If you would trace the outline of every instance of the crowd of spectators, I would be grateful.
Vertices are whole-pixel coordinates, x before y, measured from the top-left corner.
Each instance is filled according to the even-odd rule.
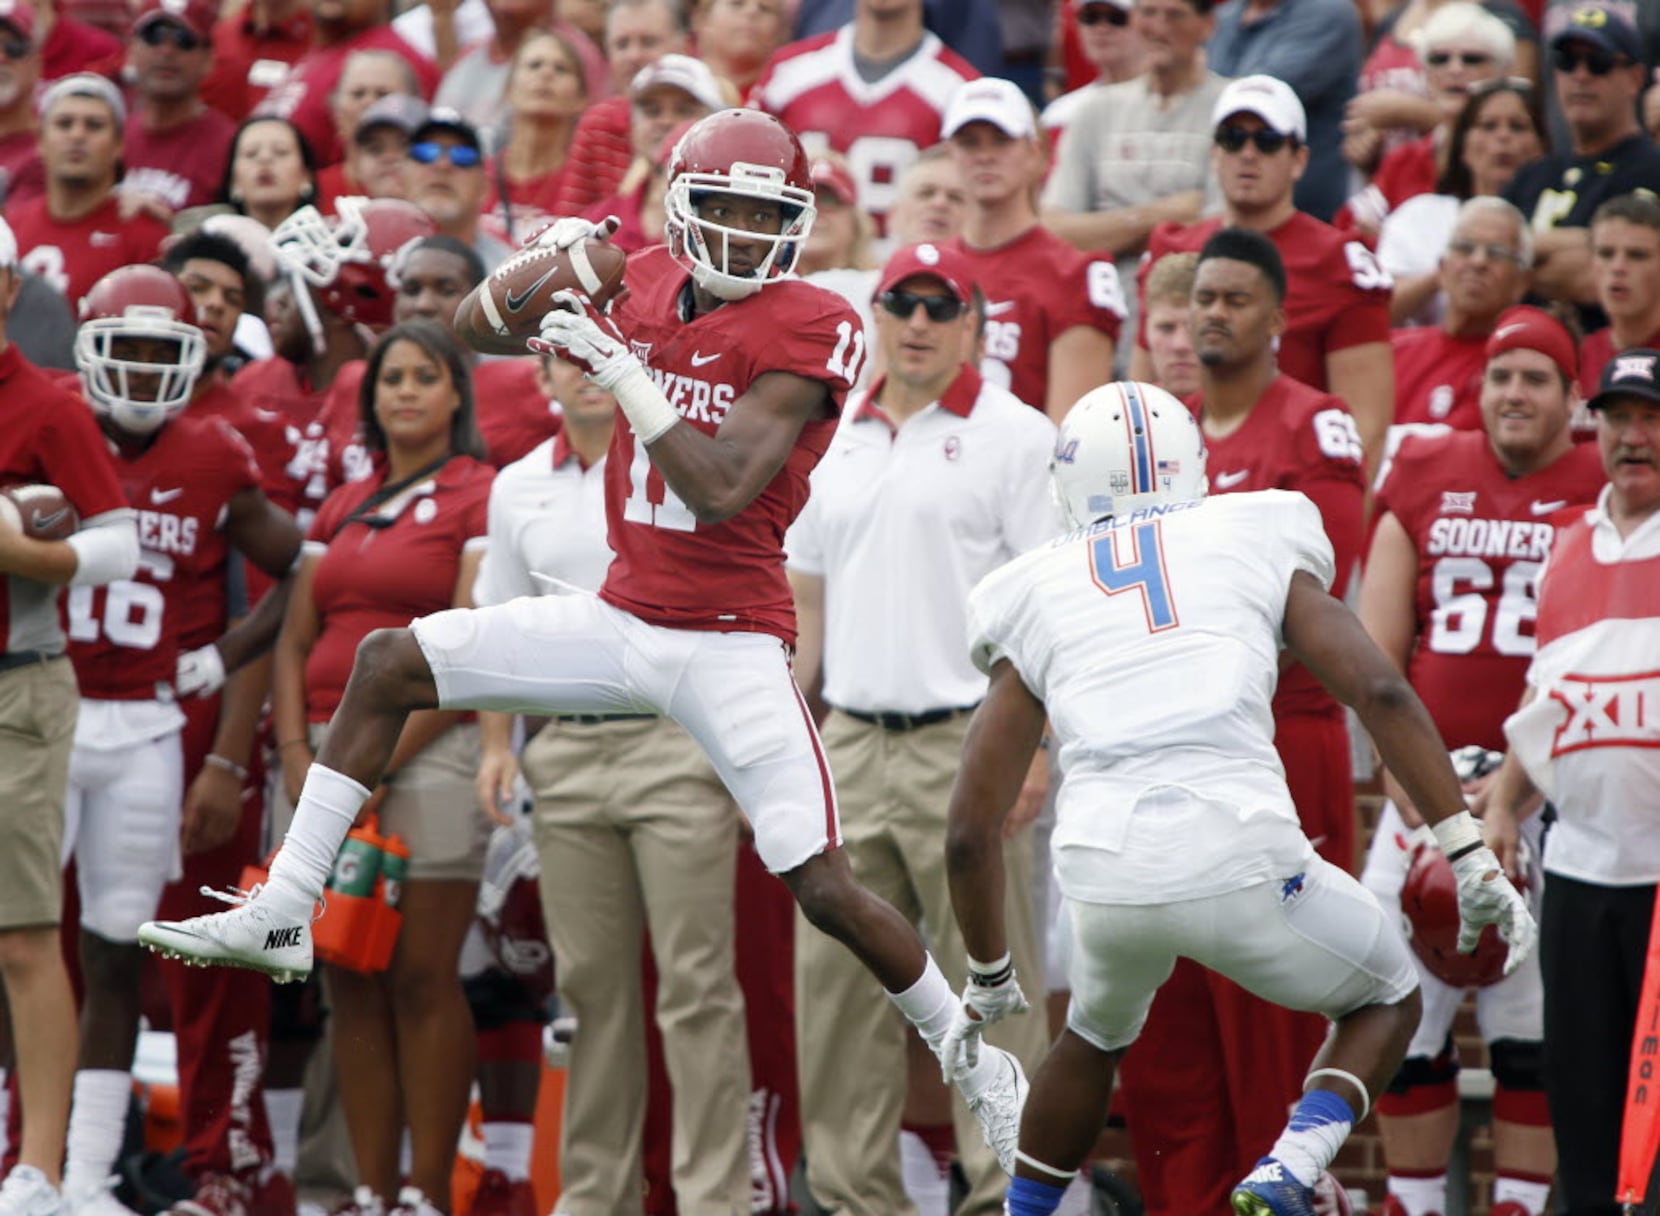
[[[845,298],[865,324],[837,355],[859,388],[788,548],[803,637],[796,674],[821,723],[855,868],[921,927],[954,982],[964,968],[939,869],[952,760],[983,687],[959,645],[962,599],[984,569],[1037,543],[1054,525],[1042,488],[1054,426],[1083,392],[1117,377],[1156,382],[1191,403],[1207,436],[1211,492],[1297,488],[1314,500],[1370,629],[1418,683],[1422,653],[1495,656],[1444,681],[1485,692],[1479,723],[1430,703],[1449,745],[1505,751],[1503,720],[1521,697],[1555,508],[1597,504],[1580,547],[1652,580],[1653,521],[1622,527],[1644,484],[1609,501],[1605,478],[1639,464],[1660,479],[1659,394],[1626,352],[1660,347],[1660,8],[1597,0],[567,0],[0,0],[0,249],[8,354],[0,350],[0,481],[55,481],[96,535],[139,513],[139,573],[90,541],[42,566],[0,549],[12,585],[74,582],[64,617],[83,707],[70,754],[62,634],[1,597],[0,722],[39,755],[4,759],[4,854],[23,808],[70,800],[64,972],[37,841],[18,853],[19,895],[0,891],[0,971],[11,1006],[10,1109],[23,1112],[0,1216],[120,1216],[156,1196],[112,1185],[141,991],[128,897],[184,915],[202,908],[199,886],[233,887],[279,832],[367,631],[439,609],[596,585],[609,557],[600,509],[612,400],[552,357],[477,357],[453,336],[455,304],[551,219],[614,216],[626,251],[661,242],[671,153],[691,122],[745,104],[783,118],[809,153],[816,219],[793,270]],[[412,1216],[450,1211],[449,1172],[474,1083],[484,1110],[476,1216],[533,1216],[530,1122],[545,1036],[569,1047],[558,1214],[789,1212],[792,1171],[827,1210],[941,1215],[953,1158],[967,1171],[956,1212],[1001,1212],[1000,1174],[862,968],[790,912],[713,773],[675,726],[628,715],[532,721],[431,712],[411,721],[374,813],[409,848],[400,948],[377,974],[335,964],[298,999],[246,974],[200,978],[171,963],[142,1013],[178,1036],[185,1141],[178,1216],[292,1216],[296,1201]],[[1545,978],[1489,1019],[1500,1143],[1493,1213],[1542,1216],[1560,1153],[1563,1211],[1611,1214],[1624,1054],[1580,1052],[1606,1084],[1576,1089],[1547,1067],[1554,1033],[1626,1044],[1636,1001],[1585,972],[1630,965],[1624,948],[1566,963],[1568,924],[1606,914],[1635,934],[1660,882],[1648,850],[1558,874],[1546,831],[1543,869],[1572,903],[1548,928]],[[1284,1013],[1184,963],[1164,991],[1120,1085],[1149,1214],[1209,1212],[1272,1138],[1325,1031],[1320,1019]],[[1276,698],[1277,745],[1306,831],[1329,861],[1356,871],[1366,850],[1343,714],[1295,667]],[[136,284],[197,336],[184,413],[201,450],[114,422],[97,395],[98,368],[170,361],[97,342]],[[1380,1109],[1391,1170],[1381,1216],[1445,1216],[1451,1050],[1437,1021]],[[1042,757],[1027,790],[1009,886],[1026,915],[1014,962],[1063,1006],[1065,938],[1050,914]],[[502,930],[509,883],[486,873],[521,813],[533,829],[559,997],[526,979],[546,943]],[[176,679],[135,659],[147,597],[175,574],[214,605],[176,635]],[[1473,469],[1532,548],[1436,560],[1434,519],[1481,522]],[[1498,821],[1526,818],[1555,772],[1532,753],[1500,770]],[[197,470],[188,527],[223,538],[209,553],[166,553],[168,482]],[[1388,777],[1383,849],[1405,869],[1417,824]],[[171,841],[152,857],[107,826],[127,813]],[[1003,1044],[1035,1064],[1049,1029],[1037,1011]],[[1611,753],[1588,750],[1562,772],[1609,766],[1609,790],[1640,789]],[[1613,850],[1657,824],[1631,808],[1605,823]],[[1554,980],[1598,991],[1594,1017],[1549,994]],[[1660,583],[1623,599],[1609,611],[1653,617]],[[1660,747],[1651,721],[1609,747]],[[78,1058],[67,992],[82,993]]]

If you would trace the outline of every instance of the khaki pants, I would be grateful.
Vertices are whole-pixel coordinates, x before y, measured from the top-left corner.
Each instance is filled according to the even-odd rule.
[[[579,1020],[570,1055],[562,1123],[560,1216],[637,1216],[642,1210],[641,1140],[647,1088],[640,942],[648,928],[659,979],[656,1015],[673,1092],[672,1184],[681,1216],[740,1216],[749,1212],[750,1178],[746,1134],[750,1071],[742,995],[735,976],[733,899],[739,817],[735,806],[692,739],[666,718],[582,723],[555,719],[525,747],[521,764],[535,795],[534,827],[541,864],[541,892],[561,1000]]]
[[[916,1213],[902,1186],[897,1141],[906,1087],[905,1036],[910,1030],[876,981],[851,952],[798,917],[796,943],[796,1013],[808,1184],[819,1205],[847,1216],[897,1216]],[[969,721],[966,716],[907,732],[891,732],[832,711],[822,734],[838,793],[844,848],[860,881],[924,930],[934,957],[955,990],[966,982],[965,950],[952,912],[945,868],[946,810]],[[1011,956],[1034,1009],[993,1027],[986,1039],[1017,1054],[1030,1073],[1048,1047],[1042,999],[1044,973],[1033,924],[1031,831],[1029,827],[1005,843],[1007,919]],[[972,1188],[959,1213],[1000,1213],[1007,1181],[959,1094],[952,1106],[958,1150]]]
[[[0,672],[0,930],[50,926],[60,922],[62,896],[62,850],[66,788],[79,702],[75,677],[69,659],[60,657]]]

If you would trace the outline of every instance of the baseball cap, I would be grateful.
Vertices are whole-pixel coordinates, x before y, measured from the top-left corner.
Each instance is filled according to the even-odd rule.
[[[53,82],[41,95],[37,105],[37,113],[44,117],[60,101],[68,97],[89,97],[103,101],[112,109],[117,129],[124,129],[126,112],[119,88],[107,78],[90,72],[82,72],[65,76]]]
[[[927,242],[899,248],[883,267],[873,299],[892,289],[899,283],[914,276],[929,276],[939,281],[962,303],[972,302],[975,285],[972,267],[962,253],[950,247]]]
[[[210,40],[217,15],[217,6],[207,0],[143,0],[136,8],[132,29],[136,32],[158,21],[167,20],[182,26],[205,43]]]
[[[1617,11],[1599,4],[1585,4],[1574,9],[1563,27],[1551,40],[1552,49],[1572,41],[1586,42],[1609,52],[1626,56],[1636,63],[1642,63],[1646,61],[1643,45],[1635,28],[1627,18]]]
[[[12,229],[4,219],[0,217],[0,268],[6,268],[15,269],[19,263],[19,253],[18,242]]]
[[[477,128],[458,111],[449,107],[434,107],[427,111],[425,118],[410,132],[412,141],[420,142],[423,137],[446,131],[457,135],[474,149],[482,150],[482,144]]]
[[[964,126],[977,121],[989,122],[1014,139],[1032,137],[1037,133],[1031,104],[1019,87],[1007,80],[991,77],[983,77],[962,84],[954,93],[946,109],[942,126],[942,138],[949,138]]]
[[[712,70],[700,60],[683,54],[669,53],[639,70],[630,85],[629,97],[636,100],[652,88],[671,87],[681,90],[711,111],[727,108],[727,103]]]
[[[35,21],[35,14],[33,6],[28,0],[0,0],[0,22],[11,26],[17,34],[32,43]]]
[[[1603,369],[1597,393],[1587,402],[1587,407],[1593,410],[1606,407],[1623,397],[1635,397],[1651,403],[1660,403],[1660,351],[1652,348],[1636,348],[1613,355]]]
[[[1293,136],[1300,142],[1306,142],[1307,133],[1305,109],[1291,86],[1274,77],[1260,74],[1235,79],[1223,89],[1213,109],[1211,125],[1214,129],[1235,114],[1249,113],[1261,118],[1268,128],[1283,135]]]
[[[1489,361],[1501,354],[1514,349],[1535,350],[1550,357],[1566,377],[1572,380],[1578,373],[1578,349],[1568,329],[1552,315],[1534,307],[1522,305],[1510,308],[1500,315],[1485,348],[1485,357]]]
[[[838,162],[820,157],[812,160],[810,170],[815,189],[828,191],[843,204],[851,206],[857,204],[857,187],[850,173]]]
[[[380,98],[367,107],[360,117],[354,131],[354,140],[361,142],[370,131],[378,127],[387,126],[395,128],[407,137],[412,137],[428,120],[428,107],[419,97],[402,93],[393,93]]]

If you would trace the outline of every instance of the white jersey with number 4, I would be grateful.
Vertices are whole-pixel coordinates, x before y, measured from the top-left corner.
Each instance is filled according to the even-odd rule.
[[[1272,698],[1276,684],[1285,604],[1292,575],[1305,569],[1329,589],[1335,561],[1317,509],[1302,493],[1265,490],[1165,505],[1097,523],[1020,557],[984,579],[971,595],[969,609],[973,659],[986,672],[1006,657],[1048,709],[1063,774],[1054,844],[1060,888],[1073,899],[1110,903],[1150,903],[1206,896],[1293,873],[1308,844],[1283,828],[1298,821],[1273,742]]]

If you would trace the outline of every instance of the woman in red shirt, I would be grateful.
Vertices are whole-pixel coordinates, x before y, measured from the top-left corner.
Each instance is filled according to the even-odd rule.
[[[313,524],[275,653],[273,708],[285,793],[293,801],[344,691],[357,646],[369,632],[455,606],[468,606],[487,531],[487,502],[493,471],[483,460],[466,357],[456,338],[430,321],[413,321],[391,328],[371,350],[359,397],[365,445],[386,457],[371,478],[343,486],[324,501]],[[364,1212],[397,1206],[408,1216],[434,1216],[447,1205],[449,1181],[472,1080],[474,1025],[458,979],[459,952],[472,917],[491,824],[476,807],[473,786],[479,758],[478,730],[470,715],[432,710],[410,715],[382,783],[364,810],[378,814],[381,833],[402,837],[411,852],[401,903],[403,927],[387,971],[370,975],[335,966],[324,967],[333,1012],[339,1089],[362,1185],[353,1206]],[[413,1149],[407,1184],[400,1192],[399,1147],[407,1125]]]
[[[481,211],[496,234],[514,245],[556,213],[553,208],[562,181],[571,137],[588,98],[580,57],[568,41],[549,30],[528,35],[514,56],[504,95],[510,112],[508,139],[489,165],[490,189]]]

